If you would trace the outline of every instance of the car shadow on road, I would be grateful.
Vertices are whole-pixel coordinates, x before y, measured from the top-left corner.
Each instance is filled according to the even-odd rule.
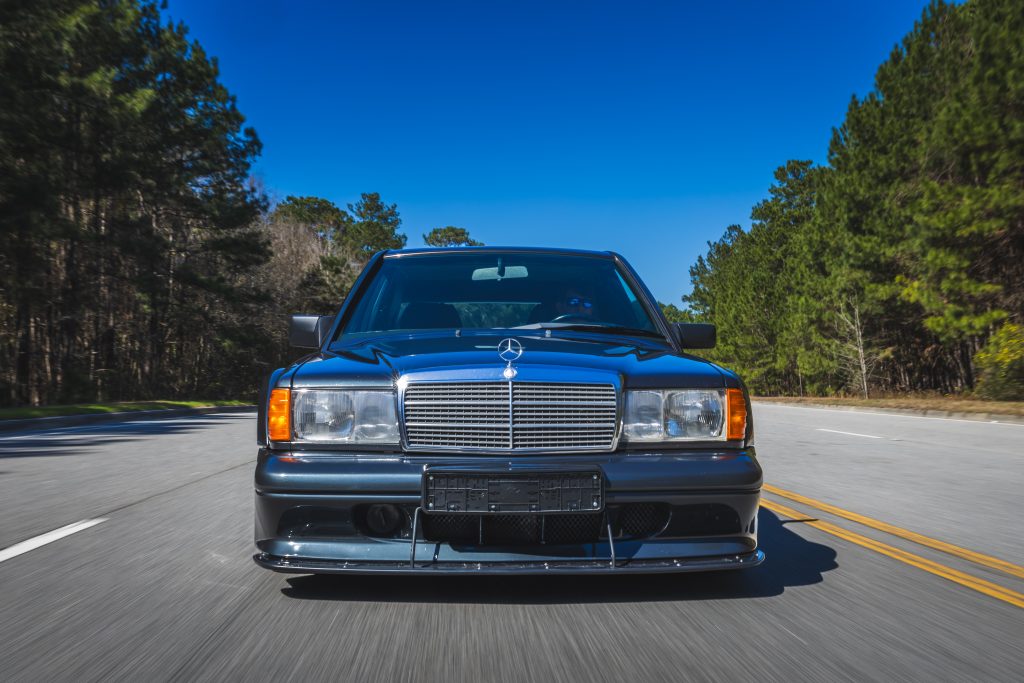
[[[0,435],[0,459],[11,458],[67,456],[83,454],[84,449],[104,446],[113,443],[126,443],[154,436],[188,433],[210,428],[220,427],[235,421],[252,420],[253,413],[228,413],[224,414],[207,414],[194,418],[151,418],[144,420],[107,423],[85,427],[57,428],[40,433],[11,432]]]
[[[771,597],[783,593],[786,588],[814,584],[823,581],[823,574],[837,567],[835,550],[829,546],[809,541],[793,531],[773,513],[762,508],[759,513],[759,544],[766,555],[766,561],[758,567],[746,570],[702,573],[552,576],[414,576],[314,575],[289,578],[282,592],[287,597],[306,600],[330,600],[364,602],[423,602],[501,604],[607,603]]]

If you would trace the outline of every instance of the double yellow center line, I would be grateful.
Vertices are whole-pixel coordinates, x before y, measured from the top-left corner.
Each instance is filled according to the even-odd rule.
[[[1024,609],[1024,594],[1012,590],[870,538],[821,520],[807,520],[803,513],[773,501],[762,499],[761,505],[767,509],[793,519],[802,519],[809,525],[823,531],[982,593]],[[765,484],[764,491],[895,536],[905,539],[1008,574],[1018,578],[1024,578],[1024,567],[993,557],[969,550],[935,539],[795,493]]]

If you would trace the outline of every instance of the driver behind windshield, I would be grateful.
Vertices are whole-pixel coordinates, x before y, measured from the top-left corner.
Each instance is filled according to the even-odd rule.
[[[577,320],[590,320],[595,318],[595,302],[592,293],[585,288],[573,286],[565,289],[560,297],[555,301],[555,309],[558,317],[566,321]]]

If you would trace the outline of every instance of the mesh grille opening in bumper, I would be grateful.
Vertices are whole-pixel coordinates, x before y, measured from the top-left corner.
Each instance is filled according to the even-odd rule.
[[[644,503],[622,505],[617,507],[618,514],[616,522],[613,526],[617,538],[644,538],[656,535],[665,528],[671,518],[671,506],[664,504]]]
[[[693,537],[738,534],[743,530],[738,512],[733,508],[725,504],[711,503],[674,506],[670,523],[661,535],[675,537]]]
[[[607,537],[607,525],[610,521],[615,539],[640,539],[658,535],[670,521],[672,507],[666,504],[638,503],[614,506],[607,515],[600,513],[559,514],[509,514],[487,515],[461,514],[427,514],[422,517],[423,531],[425,540],[481,545],[575,544],[596,542]]]
[[[607,537],[606,525],[610,522],[615,540],[661,537],[669,538],[723,536],[740,533],[742,527],[738,512],[725,504],[704,504],[675,506],[663,503],[628,503],[609,506],[606,513],[510,514],[487,515],[434,513],[422,515],[420,537],[426,540],[478,545],[490,545],[572,544],[596,542]],[[289,510],[282,515],[277,526],[277,534],[284,537],[321,538],[342,538],[360,535],[376,538],[410,538],[414,506],[400,506],[404,519],[393,533],[381,534],[372,532],[363,521],[367,505],[349,508],[305,506]]]
[[[548,515],[530,514],[477,515],[467,514],[432,514],[423,516],[423,533],[426,540],[477,545],[526,545],[549,544],[574,544],[596,542],[601,534],[603,514],[598,513],[583,513],[579,514],[552,514]]]

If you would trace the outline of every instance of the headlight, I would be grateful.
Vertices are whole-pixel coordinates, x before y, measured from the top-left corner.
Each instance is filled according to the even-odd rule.
[[[623,437],[628,442],[733,440],[743,439],[746,427],[746,407],[742,391],[738,389],[695,390],[639,390],[626,392]]]
[[[338,390],[305,390],[293,391],[293,419],[295,440],[307,441],[379,444],[399,444],[398,427],[395,405],[395,394],[389,390],[357,391],[336,389]]]

